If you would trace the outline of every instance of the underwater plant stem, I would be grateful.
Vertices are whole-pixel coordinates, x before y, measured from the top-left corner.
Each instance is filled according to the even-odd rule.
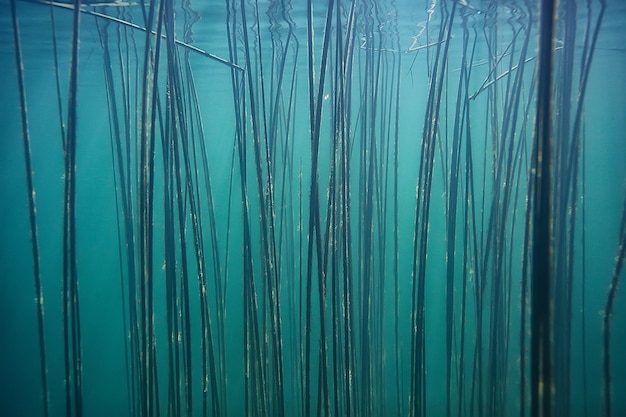
[[[80,21],[80,13],[76,10],[73,16],[73,23],[69,85],[68,122],[67,136],[64,149],[64,209],[63,224],[64,228],[63,239],[63,321],[65,376],[65,398],[66,416],[82,417],[82,367],[78,287],[75,204],[76,200],[76,152],[77,130],[78,60]],[[77,10],[80,6],[80,0],[76,0],[75,5]]]
[[[311,341],[312,279],[314,265],[313,252],[317,252],[317,268],[320,309],[320,372],[319,379],[320,387],[319,396],[324,414],[329,412],[327,375],[328,371],[326,345],[325,316],[325,274],[321,260],[322,253],[321,246],[319,187],[319,166],[318,168],[321,116],[326,68],[330,39],[334,0],[328,0],[322,46],[322,51],[317,95],[315,91],[315,80],[313,42],[314,37],[313,22],[313,11],[312,0],[307,0],[307,7],[308,73],[309,96],[310,145],[311,149],[311,167],[309,203],[309,240],[307,248],[306,297],[305,352],[304,396],[305,400],[304,409],[305,417],[310,416],[311,409],[310,404],[311,391],[310,378]]]
[[[610,344],[611,322],[620,276],[622,272],[626,255],[626,198],[625,196],[622,212],[622,216],[619,234],[618,247],[615,265],[608,292],[606,304],[603,314],[603,379],[604,401],[604,413],[605,417],[612,417],[612,393]]]
[[[37,317],[37,326],[39,346],[40,375],[42,387],[42,404],[44,417],[49,416],[49,397],[47,373],[46,348],[44,330],[44,309],[43,290],[41,281],[40,252],[37,227],[36,208],[36,199],[34,187],[30,136],[29,132],[23,61],[16,7],[16,0],[11,0],[10,4],[14,43],[20,105],[22,136],[22,142],[24,150],[28,203],[28,208],[33,261],[33,269],[35,289],[35,298]]]
[[[582,384],[584,403],[584,415],[588,415],[588,378],[587,355],[587,308],[586,304],[587,278],[587,253],[586,200],[584,196],[586,196],[586,153],[582,152],[581,161],[582,165],[581,170],[581,193],[583,197],[581,203],[581,220],[582,224],[581,231],[581,259],[582,257],[581,267],[582,271],[581,276],[581,306],[580,310],[581,320],[581,340],[582,370]],[[583,129],[581,141],[581,148],[585,150],[586,142],[585,130]]]
[[[55,78],[56,91],[57,95],[57,102],[59,117],[59,122],[61,134],[61,138],[63,149],[65,146],[65,138],[66,140],[65,125],[63,115],[63,109],[60,83],[57,40],[57,35],[55,19],[55,14],[54,12],[55,8],[51,4],[50,9],[52,31],[53,55],[54,58]]]
[[[252,134],[255,168],[258,192],[261,221],[261,243],[263,258],[263,271],[269,302],[269,311],[271,323],[271,345],[273,355],[271,359],[272,368],[267,370],[264,379],[272,376],[271,381],[267,386],[273,399],[272,403],[276,406],[275,411],[278,417],[284,416],[282,333],[280,317],[279,286],[278,272],[276,264],[276,249],[274,229],[274,199],[271,162],[267,141],[267,123],[262,58],[259,50],[259,61],[261,90],[259,94],[263,104],[261,115],[256,104],[255,98],[254,79],[252,73],[250,48],[244,1],[241,1],[241,9],[244,34],[244,49],[247,65],[247,78],[249,91],[252,128]],[[267,188],[268,198],[265,200],[261,147],[261,137],[265,138],[267,171]],[[255,3],[255,15],[259,16],[258,11]],[[260,45],[260,37],[256,40]]]
[[[412,299],[411,322],[412,326],[411,345],[411,382],[409,398],[409,417],[423,417],[427,416],[426,375],[425,298],[427,253],[430,217],[430,208],[434,161],[437,135],[439,124],[440,108],[444,82],[446,76],[449,42],[442,42],[436,48],[427,100],[422,137],[415,218],[415,227],[413,239],[412,278]],[[439,40],[449,39],[457,3],[453,3],[451,12],[446,14],[442,5],[441,25],[439,31]]]
[[[136,352],[135,348],[137,335],[135,326],[136,320],[134,297],[131,296],[135,281],[134,257],[134,230],[132,220],[132,209],[130,203],[130,164],[125,164],[119,116],[109,44],[108,29],[108,21],[101,25],[96,21],[101,46],[103,50],[103,66],[106,90],[109,108],[110,140],[114,182],[114,188],[119,191],[115,196],[116,218],[118,233],[118,253],[120,265],[120,289],[122,300],[122,308],[124,341],[127,389],[129,397],[129,411],[132,416],[133,407],[136,403],[135,396]],[[123,261],[126,256],[127,277],[124,276]],[[125,285],[129,286],[128,296],[125,290]],[[127,248],[124,252],[123,247]]]
[[[469,41],[466,28],[464,32],[461,62],[461,71],[457,93],[453,133],[451,161],[449,171],[448,196],[446,204],[446,285],[446,385],[447,389],[446,402],[446,416],[451,417],[451,404],[453,392],[452,380],[453,354],[453,336],[455,316],[454,305],[454,295],[456,240],[457,212],[458,195],[461,154],[461,144],[464,118],[467,113],[468,101],[464,95],[467,89],[464,85],[469,77],[467,65],[467,56]],[[463,26],[465,29],[467,17],[463,15]],[[459,385],[462,394],[462,381]],[[461,403],[461,394],[457,400]],[[461,361],[460,366],[464,366]]]
[[[156,397],[158,390],[156,367],[156,360],[153,287],[154,283],[153,275],[154,239],[152,226],[154,217],[154,149],[157,107],[157,85],[159,70],[160,44],[163,13],[163,1],[151,2],[146,26],[151,27],[156,18],[157,35],[154,48],[152,47],[151,34],[147,33],[143,61],[143,67],[140,130],[139,202],[140,282],[139,302],[140,306],[140,396],[140,416],[145,417],[159,414],[159,406]]]
[[[541,3],[540,18],[540,31],[538,57],[537,111],[535,125],[535,134],[536,152],[533,157],[535,161],[532,226],[533,234],[533,254],[531,284],[531,417],[550,417],[552,413],[552,392],[553,388],[551,355],[553,330],[552,325],[552,288],[553,284],[552,233],[551,215],[552,211],[552,131],[551,127],[552,107],[551,101],[552,89],[552,81],[554,26],[556,15],[555,0],[546,0]]]

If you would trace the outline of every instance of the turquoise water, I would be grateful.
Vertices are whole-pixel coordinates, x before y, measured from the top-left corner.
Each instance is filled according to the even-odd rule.
[[[9,2],[0,3],[0,136],[0,416],[72,415],[101,416],[205,415],[532,416],[535,330],[531,288],[547,281],[551,311],[552,409],[557,416],[597,416],[626,414],[626,360],[626,304],[618,286],[612,309],[607,359],[604,321],[612,278],[625,279],[619,263],[624,237],[626,158],[626,51],[622,29],[626,8],[621,1],[580,1],[561,2],[556,17],[550,114],[553,157],[550,240],[533,239],[534,146],[538,92],[538,4],[524,1],[373,1],[314,3],[309,23],[306,2],[163,2],[161,24],[138,4],[83,5],[80,17],[78,43],[73,45],[73,11],[63,7],[17,1],[36,219],[43,312],[39,317],[34,255],[13,26]],[[549,276],[534,272],[534,249],[548,243],[552,259]],[[130,24],[162,31],[161,41]],[[42,363],[46,369],[47,391],[42,388]]]

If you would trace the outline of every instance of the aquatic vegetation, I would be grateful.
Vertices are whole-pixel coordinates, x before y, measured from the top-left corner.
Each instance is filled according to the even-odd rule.
[[[626,384],[624,362],[610,353],[626,343],[623,327],[611,325],[625,313],[617,291],[626,251],[626,206],[589,200],[595,183],[621,184],[626,175],[618,143],[603,140],[616,151],[605,157],[613,172],[594,172],[603,159],[593,152],[598,138],[607,136],[588,115],[612,114],[619,104],[598,103],[603,73],[596,63],[606,29],[626,11],[608,1],[426,1],[417,5],[394,1],[284,1],[226,0],[205,5],[170,0],[98,3],[11,0],[10,20],[18,102],[9,104],[20,123],[28,204],[28,226],[9,229],[31,237],[27,252],[35,287],[39,378],[43,402],[32,409],[47,415],[210,416],[522,416],[618,415],[626,405],[613,391]],[[47,127],[48,147],[58,147],[63,160],[49,163],[62,179],[62,189],[35,203],[35,190],[53,181],[36,177],[42,158],[34,141],[46,122],[25,110],[31,104],[54,114],[56,126]],[[28,80],[36,58],[45,60],[45,74],[55,84],[34,101]],[[619,232],[616,258],[603,259],[600,253],[615,253],[615,236],[597,228],[599,207]],[[21,52],[34,36],[45,36],[46,57]],[[17,28],[30,18],[46,22],[44,27]],[[44,292],[53,314],[44,315]],[[613,133],[625,127],[614,120]]]

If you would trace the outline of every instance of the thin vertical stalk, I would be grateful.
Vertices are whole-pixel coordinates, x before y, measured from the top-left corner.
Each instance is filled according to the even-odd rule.
[[[613,314],[615,299],[619,282],[619,278],[623,270],[624,262],[626,258],[626,196],[625,198],[622,213],[622,218],[619,231],[617,256],[615,257],[616,262],[608,291],[606,304],[603,314],[603,364],[602,362],[603,374],[604,408],[604,413],[605,417],[611,417],[613,412],[612,397],[611,363],[610,350],[611,322]]]
[[[41,281],[40,251],[37,227],[36,206],[31,149],[31,145],[28,122],[28,116],[22,52],[17,14],[16,0],[11,0],[10,4],[15,52],[15,58],[18,82],[18,90],[20,105],[22,140],[25,162],[28,205],[28,213],[30,228],[31,245],[33,260],[33,269],[37,323],[40,375],[42,387],[42,404],[44,417],[49,416],[49,396],[47,372],[46,347],[44,329],[44,318],[43,289]]]

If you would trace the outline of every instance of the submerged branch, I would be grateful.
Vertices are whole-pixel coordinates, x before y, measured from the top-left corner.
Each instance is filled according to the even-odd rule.
[[[244,72],[244,68],[238,65],[216,55],[203,50],[199,48],[179,40],[174,39],[175,44],[194,52],[209,58],[215,61]],[[80,8],[79,11],[82,13],[99,18],[105,19],[146,33],[147,29],[136,24],[105,14]],[[69,10],[74,10],[74,5],[44,0],[24,0],[26,1],[38,4],[49,5]],[[156,31],[151,31],[152,35],[156,35]],[[165,38],[166,34],[162,34],[161,37]]]

